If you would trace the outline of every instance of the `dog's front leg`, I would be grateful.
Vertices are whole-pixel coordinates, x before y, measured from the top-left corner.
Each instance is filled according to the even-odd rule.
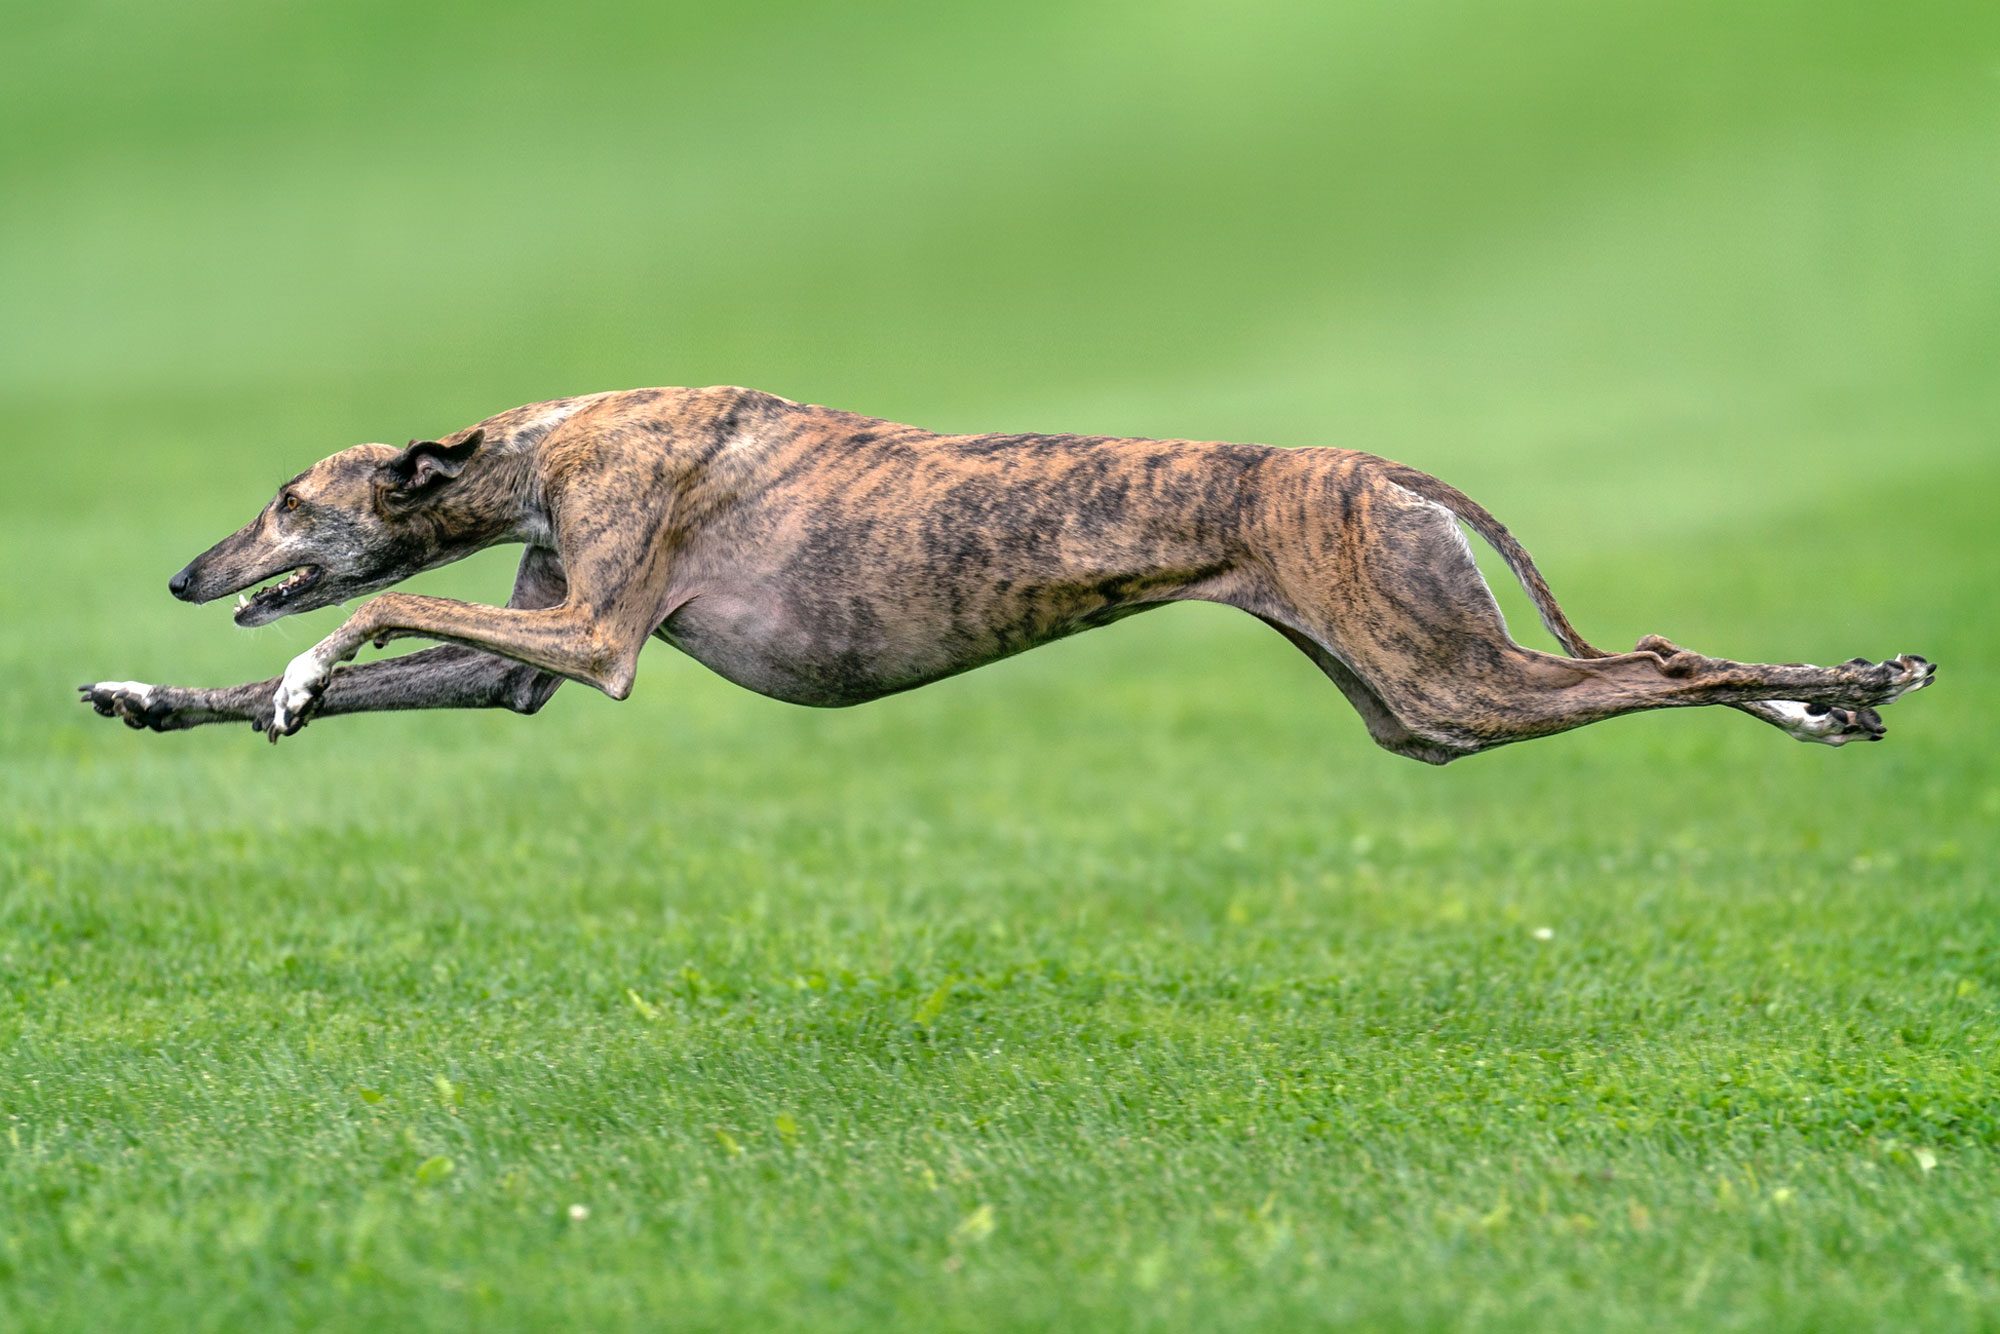
[[[554,608],[535,610],[487,607],[447,599],[392,593],[373,599],[330,636],[291,663],[276,688],[269,736],[272,741],[297,732],[317,706],[337,664],[352,658],[364,644],[417,635],[494,654],[596,687],[616,700],[628,696],[636,673],[637,655],[652,627],[641,618],[604,616],[574,602]]]
[[[317,716],[424,709],[503,708],[526,715],[538,711],[560,685],[560,679],[516,661],[456,646],[446,646],[337,672],[314,710]],[[102,716],[119,718],[132,728],[165,733],[212,724],[249,722],[258,732],[270,732],[277,678],[222,688],[178,687],[126,681],[106,681],[80,687],[83,702]],[[551,550],[532,547],[523,555],[508,606],[534,610],[559,605],[567,595],[567,580],[560,561]]]
[[[446,646],[336,672],[314,711],[315,717],[384,711],[503,708],[528,715],[538,711],[560,683],[559,679],[524,664],[456,646]],[[81,686],[83,701],[104,717],[117,717],[134,729],[168,732],[215,724],[248,722],[259,731],[269,732],[278,680],[274,679],[221,688],[196,688],[113,681]]]
[[[618,700],[626,699],[635,678],[639,653],[665,614],[673,548],[665,533],[674,493],[667,488],[631,488],[632,460],[607,452],[572,468],[551,508],[590,516],[566,532],[559,517],[555,546],[567,579],[560,603],[543,608],[493,607],[442,598],[389,592],[368,601],[339,629],[289,665],[275,692],[272,724],[267,735],[273,742],[300,729],[326,689],[336,665],[352,658],[364,645],[412,635],[495,654],[591,686]]]

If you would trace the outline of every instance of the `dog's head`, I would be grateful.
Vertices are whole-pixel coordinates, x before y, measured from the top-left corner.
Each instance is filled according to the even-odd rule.
[[[414,441],[402,451],[383,444],[362,444],[328,457],[287,483],[251,523],[194,559],[170,579],[170,592],[181,600],[203,604],[275,580],[239,602],[234,619],[241,626],[260,626],[290,614],[317,609],[381,590],[416,573],[467,555],[487,544],[491,536],[453,499],[465,486],[483,442],[482,430],[446,441]]]

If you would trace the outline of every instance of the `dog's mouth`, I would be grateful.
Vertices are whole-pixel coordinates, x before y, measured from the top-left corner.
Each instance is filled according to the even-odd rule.
[[[254,621],[260,622],[282,612],[286,607],[320,582],[324,572],[320,566],[307,565],[291,571],[278,581],[249,594],[239,594],[234,616],[237,624],[248,624]]]

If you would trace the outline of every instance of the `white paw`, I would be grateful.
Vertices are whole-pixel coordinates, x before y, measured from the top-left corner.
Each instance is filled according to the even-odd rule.
[[[1886,730],[1879,715],[1870,707],[1856,710],[1786,701],[1769,701],[1764,706],[1782,729],[1798,740],[1838,747],[1854,740],[1881,740]]]
[[[150,706],[158,696],[159,686],[132,681],[104,681],[85,688],[89,694],[126,698],[135,702],[142,708]]]
[[[155,711],[164,692],[162,687],[133,681],[104,681],[79,687],[82,702],[90,706],[101,716],[118,717],[135,729],[151,727],[158,731],[167,719],[167,710]]]
[[[298,656],[288,666],[275,692],[273,718],[267,735],[274,744],[280,737],[294,734],[304,725],[308,713],[324,690],[332,671],[314,651]]]

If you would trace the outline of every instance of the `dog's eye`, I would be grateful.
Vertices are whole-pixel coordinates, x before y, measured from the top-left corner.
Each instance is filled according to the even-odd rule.
[[[287,493],[283,498],[282,502],[283,508],[287,511],[296,511],[301,503],[299,497],[293,493]]]

